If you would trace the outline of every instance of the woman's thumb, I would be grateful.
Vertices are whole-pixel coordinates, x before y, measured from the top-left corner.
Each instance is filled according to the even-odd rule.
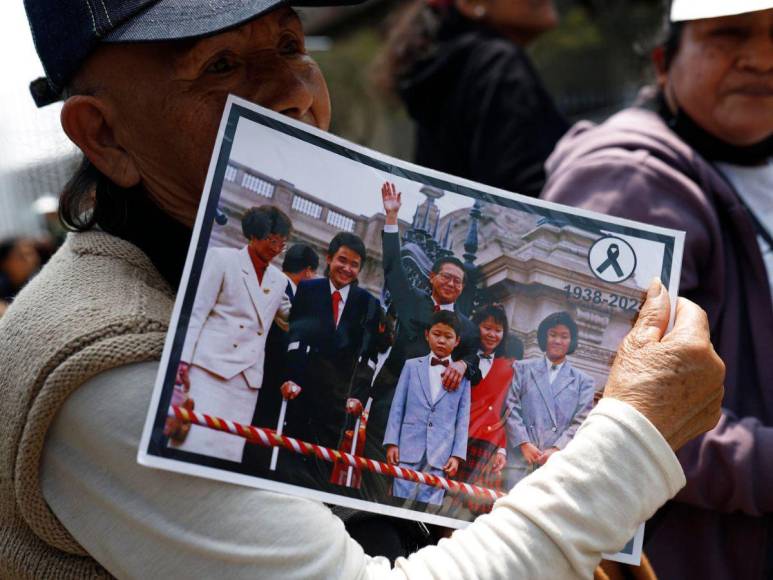
[[[647,290],[646,299],[640,310],[639,316],[628,338],[633,342],[633,347],[640,347],[652,342],[659,342],[662,338],[668,325],[670,310],[670,301],[668,293],[659,279],[655,277]]]

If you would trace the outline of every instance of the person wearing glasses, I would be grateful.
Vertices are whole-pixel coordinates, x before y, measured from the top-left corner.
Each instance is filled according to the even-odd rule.
[[[382,239],[385,286],[389,290],[396,312],[399,327],[394,349],[387,364],[397,371],[395,377],[399,375],[405,360],[426,355],[429,351],[423,336],[433,313],[442,310],[456,312],[461,326],[461,343],[453,350],[451,362],[442,374],[443,387],[448,390],[456,390],[464,377],[474,386],[481,379],[477,357],[478,329],[467,316],[456,310],[456,303],[464,290],[465,278],[464,264],[457,258],[452,256],[438,258],[433,264],[429,277],[431,292],[427,294],[412,286],[402,266],[398,225],[398,215],[401,205],[401,195],[392,183],[386,182],[382,187],[382,199],[386,217]]]
[[[263,378],[266,339],[273,321],[286,329],[290,306],[289,298],[285,292],[287,278],[271,261],[282,252],[291,230],[291,220],[275,206],[267,205],[248,209],[242,219],[242,231],[248,242],[243,248],[211,248],[205,259],[178,370],[178,380],[188,392],[198,411],[246,424],[250,422],[256,407]],[[188,438],[178,448],[185,451],[240,462],[242,458],[244,438],[192,425]]]

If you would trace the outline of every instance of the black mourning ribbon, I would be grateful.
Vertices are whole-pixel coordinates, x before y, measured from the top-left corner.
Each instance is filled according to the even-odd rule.
[[[616,244],[611,244],[607,250],[607,260],[602,263],[596,270],[600,275],[610,267],[612,267],[618,277],[622,277],[624,275],[623,271],[618,262],[618,258],[620,254],[619,246]]]

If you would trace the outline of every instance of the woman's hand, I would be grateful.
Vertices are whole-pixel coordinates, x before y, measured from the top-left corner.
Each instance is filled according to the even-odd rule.
[[[495,452],[492,461],[491,465],[491,469],[494,474],[498,474],[502,472],[507,462],[507,458],[505,454],[499,452]]]
[[[453,392],[458,389],[465,374],[467,369],[467,364],[463,361],[452,361],[445,370],[444,369],[441,375],[441,382],[444,389],[449,392]]]
[[[621,400],[633,406],[653,423],[675,451],[691,439],[713,428],[718,422],[721,412],[725,366],[714,350],[710,341],[708,320],[704,311],[689,300],[680,297],[676,306],[676,318],[673,330],[664,336],[669,317],[670,303],[668,293],[657,278],[649,288],[637,322],[621,344],[607,382],[604,396]]]
[[[556,447],[550,447],[541,454],[537,461],[538,461],[539,465],[544,465],[550,458],[555,452],[560,450]]]
[[[525,459],[530,465],[536,463],[539,459],[542,454],[541,450],[531,443],[529,442],[525,442],[520,445],[519,448]]]

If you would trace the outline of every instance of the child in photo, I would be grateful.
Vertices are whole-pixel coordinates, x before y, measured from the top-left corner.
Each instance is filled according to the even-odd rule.
[[[432,315],[425,336],[431,351],[428,355],[407,360],[401,373],[392,402],[384,440],[388,463],[437,476],[453,477],[466,456],[470,407],[470,383],[465,377],[455,391],[446,391],[441,385],[441,375],[451,360],[451,354],[460,341],[461,325],[457,316],[451,311],[440,310]],[[443,504],[444,489],[395,478],[391,495],[437,505]]]
[[[591,410],[595,389],[594,379],[573,366],[567,358],[578,347],[578,327],[568,312],[554,312],[546,317],[538,327],[538,342],[544,356],[525,361],[516,361],[514,378],[508,395],[507,406],[511,411],[507,420],[507,466],[505,470],[507,485],[511,488],[530,472],[547,462],[551,455],[567,445]]]

